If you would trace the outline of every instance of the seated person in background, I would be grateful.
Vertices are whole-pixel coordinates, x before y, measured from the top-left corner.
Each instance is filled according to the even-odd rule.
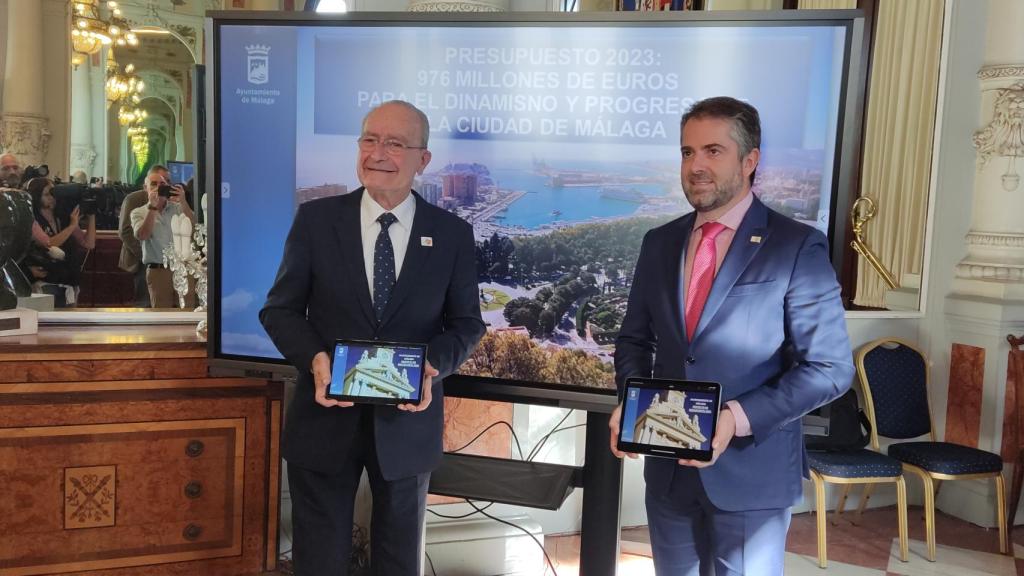
[[[36,222],[49,239],[50,253],[30,252],[26,262],[31,279],[39,285],[41,292],[53,295],[55,307],[73,306],[77,300],[82,265],[88,252],[95,247],[96,229],[95,215],[86,216],[86,230],[82,231],[80,208],[76,206],[66,222],[55,213],[56,200],[52,192],[54,184],[49,178],[41,177],[29,180],[25,187],[32,197],[33,209]]]
[[[156,164],[148,172],[144,184],[147,196],[147,202],[131,211],[130,216],[131,226],[142,247],[142,264],[146,270],[146,282],[153,308],[171,308],[176,306],[178,300],[173,284],[173,273],[163,265],[163,256],[166,249],[173,246],[172,218],[177,215],[184,215],[194,222],[194,214],[184,199],[185,191],[181,185],[170,185],[168,169]],[[195,291],[190,288],[186,296],[185,308],[190,310],[195,308]],[[160,186],[170,186],[169,197],[159,194]]]

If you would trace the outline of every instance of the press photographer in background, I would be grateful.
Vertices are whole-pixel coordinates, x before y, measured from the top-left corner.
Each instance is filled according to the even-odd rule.
[[[172,184],[169,180],[169,172],[165,166],[155,165],[147,173],[144,185],[147,201],[130,212],[130,220],[132,229],[141,246],[142,257],[141,261],[146,270],[146,282],[153,308],[174,308],[177,303],[176,292],[173,286],[173,276],[171,270],[165,267],[163,260],[164,251],[173,245],[172,218],[176,215],[185,215],[194,224],[195,216],[185,199],[185,189],[179,184]],[[185,298],[185,309],[193,309],[196,305],[195,291],[190,288]]]
[[[66,216],[57,210],[57,202],[53,192],[54,182],[46,177],[34,177],[26,182],[25,189],[32,195],[34,219],[49,239],[49,252],[35,245],[23,262],[26,274],[35,284],[35,291],[54,295],[54,307],[68,307],[76,305],[82,268],[89,252],[95,247],[96,231],[96,202],[94,198],[84,198]],[[83,217],[85,221],[85,230],[81,229]]]

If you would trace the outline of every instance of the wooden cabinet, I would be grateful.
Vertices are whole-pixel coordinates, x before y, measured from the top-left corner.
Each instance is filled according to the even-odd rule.
[[[281,420],[281,385],[255,379],[207,377],[204,347],[197,342],[118,344],[8,344],[0,340],[0,576],[78,572],[108,575],[257,575],[276,568],[280,479],[278,442]]]

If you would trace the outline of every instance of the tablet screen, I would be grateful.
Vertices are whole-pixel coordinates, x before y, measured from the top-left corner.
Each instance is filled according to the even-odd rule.
[[[619,448],[624,451],[676,458],[710,460],[712,452],[711,441],[715,432],[720,399],[720,387],[718,383],[637,378],[627,380],[620,425]]]
[[[347,340],[337,340],[332,360],[332,375],[326,396],[340,400],[386,404],[419,403],[426,352],[426,345],[401,343]]]

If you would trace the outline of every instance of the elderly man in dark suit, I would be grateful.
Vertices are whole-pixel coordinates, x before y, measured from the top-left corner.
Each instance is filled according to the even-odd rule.
[[[760,120],[755,108],[736,99],[721,97],[699,101],[683,116],[681,124],[681,176],[684,192],[696,211],[650,231],[644,240],[614,358],[619,389],[631,375],[720,382],[725,406],[719,415],[711,462],[649,458],[645,460],[646,504],[656,573],[660,576],[709,574],[781,575],[791,506],[802,497],[802,478],[807,472],[799,417],[843,393],[850,385],[854,372],[838,284],[828,258],[827,240],[821,232],[770,210],[750,192],[760,155]],[[616,444],[620,406],[610,418],[612,451],[621,457]]]
[[[294,535],[293,559],[297,576],[346,574],[351,547],[353,506],[360,475],[365,467],[372,492],[371,562],[374,574],[419,576],[421,539],[429,474],[439,463],[442,455],[443,397],[442,379],[457,370],[485,331],[479,307],[474,237],[470,224],[426,202],[411,190],[413,179],[429,163],[427,116],[407,102],[391,101],[371,111],[363,121],[357,172],[363,187],[345,195],[311,201],[300,206],[287,239],[279,272],[259,318],[282,355],[299,370],[296,393],[287,414],[283,446],[291,492]],[[421,404],[392,406],[354,405],[325,397],[331,377],[329,352],[337,338],[426,343],[428,348]]]

